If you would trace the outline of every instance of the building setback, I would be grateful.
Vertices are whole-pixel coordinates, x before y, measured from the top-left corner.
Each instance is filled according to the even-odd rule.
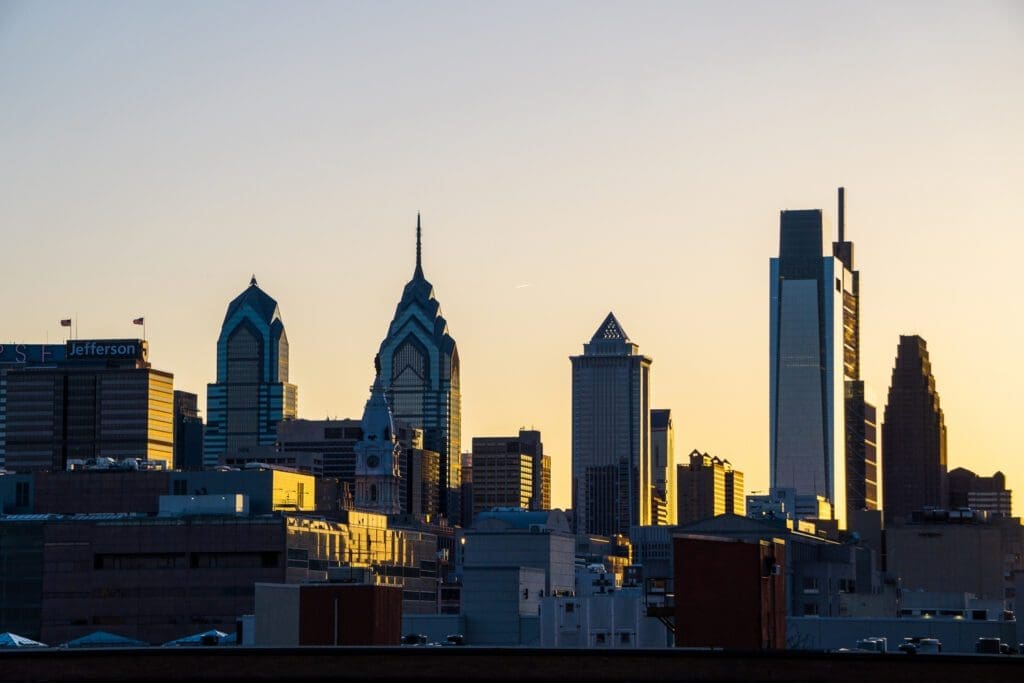
[[[406,284],[387,333],[379,349],[382,377],[385,384],[394,419],[423,430],[424,448],[439,453],[440,512],[453,523],[458,523],[461,515],[460,493],[461,489],[460,459],[461,449],[460,361],[455,341],[451,336],[430,282],[426,280],[422,269],[420,224],[417,216],[417,242],[416,263],[413,278]]]
[[[217,381],[208,385],[207,420],[204,448],[204,464],[209,467],[224,463],[225,458],[263,449],[272,450],[276,441],[278,421],[295,418],[297,414],[297,388],[289,382],[289,344],[277,302],[258,287],[254,276],[248,288],[229,303],[217,343]]]
[[[946,429],[925,340],[919,336],[901,335],[884,415],[882,434],[886,456],[883,461],[884,518],[887,524],[899,518],[908,519],[913,511],[928,507],[943,508],[947,502],[946,483]]]
[[[572,364],[572,489],[574,518],[577,533],[608,536],[628,533],[630,526],[650,525],[652,518],[652,489],[650,434],[650,358],[640,354],[637,345],[631,342],[613,313],[609,313],[584,348],[583,354],[569,357]]]

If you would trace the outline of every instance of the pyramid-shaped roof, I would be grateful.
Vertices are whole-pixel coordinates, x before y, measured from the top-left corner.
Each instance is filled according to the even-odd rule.
[[[149,643],[133,639],[104,631],[97,631],[84,636],[64,643],[63,647],[71,648],[94,647],[148,647]]]
[[[49,647],[45,644],[10,632],[0,633],[0,648],[14,648],[37,647]]]
[[[609,312],[608,316],[603,321],[591,339],[592,342],[607,341],[629,341],[628,337],[621,325],[612,312]]]

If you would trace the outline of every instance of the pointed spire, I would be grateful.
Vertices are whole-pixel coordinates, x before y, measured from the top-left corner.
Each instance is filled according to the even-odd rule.
[[[250,282],[250,286],[257,286],[257,281],[254,274],[253,274]]]
[[[418,211],[417,216],[416,243],[416,262],[415,275],[419,277],[423,277],[423,274],[421,262],[421,225],[420,214]]]

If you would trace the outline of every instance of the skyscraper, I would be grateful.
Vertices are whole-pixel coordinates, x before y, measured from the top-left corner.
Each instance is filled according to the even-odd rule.
[[[882,425],[882,435],[886,456],[883,460],[884,519],[888,523],[900,518],[908,519],[912,511],[928,506],[944,507],[947,501],[946,482],[946,429],[925,340],[919,336],[901,335]]]
[[[834,519],[845,527],[847,490],[846,431],[844,388],[844,362],[847,355],[844,346],[844,297],[853,295],[854,278],[841,259],[831,256],[823,257],[822,215],[820,210],[781,211],[779,257],[770,260],[770,484],[773,489],[793,489],[797,495],[821,495],[830,502]]]
[[[208,384],[207,423],[204,446],[204,464],[208,467],[217,465],[223,457],[256,447],[274,448],[278,421],[297,417],[297,387],[289,382],[289,346],[277,302],[258,287],[254,276],[248,288],[229,303],[217,344],[217,382]]]
[[[424,277],[421,255],[421,225],[417,216],[416,264],[413,277],[406,285],[385,338],[379,349],[382,373],[394,418],[424,431],[424,449],[439,453],[440,510],[453,524],[458,523],[461,515],[460,495],[461,477],[460,471],[461,439],[460,361],[455,341],[451,336],[430,282]]]
[[[652,495],[650,436],[650,373],[651,359],[640,354],[637,345],[631,342],[613,313],[609,313],[579,356],[572,356],[572,434],[573,506],[577,533],[605,535],[628,534],[630,526],[651,525]]]
[[[845,410],[845,448],[847,471],[847,508],[849,512],[865,509],[878,510],[878,460],[880,455],[877,441],[876,408],[866,397],[864,382],[860,379],[860,272],[854,269],[854,244],[845,239],[845,188],[840,187],[838,191],[838,241],[833,242],[833,256],[841,261],[850,276],[849,282],[844,282],[842,301],[844,398]]]

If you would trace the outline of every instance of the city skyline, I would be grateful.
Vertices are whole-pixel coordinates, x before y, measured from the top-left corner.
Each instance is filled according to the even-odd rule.
[[[654,360],[652,405],[673,410],[677,459],[696,448],[728,459],[745,473],[748,491],[768,488],[768,258],[776,253],[778,210],[821,208],[827,243],[835,238],[834,188],[847,187],[847,230],[857,245],[861,287],[861,374],[877,407],[884,403],[900,334],[927,338],[949,432],[949,467],[1006,474],[1010,489],[1024,477],[1013,426],[1023,369],[1008,361],[1024,341],[1022,322],[1012,315],[1015,257],[1024,247],[1020,230],[1024,95],[1015,85],[1024,57],[1020,6],[923,4],[865,8],[786,4],[786,11],[647,4],[641,8],[502,6],[457,13],[341,6],[289,13],[264,7],[244,15],[239,5],[132,8],[112,2],[83,9],[12,3],[0,11],[0,88],[11,104],[0,115],[0,141],[13,161],[0,171],[0,200],[6,208],[3,343],[59,341],[59,319],[75,317],[80,338],[135,337],[132,319],[145,316],[153,366],[175,373],[175,388],[198,394],[206,417],[204,385],[216,379],[216,339],[225,306],[254,273],[288,318],[291,380],[301,390],[300,418],[359,417],[372,376],[370,365],[409,273],[414,213],[423,211],[424,258],[462,360],[462,440],[536,427],[552,458],[553,505],[570,505],[570,355],[610,309]],[[406,55],[384,54],[399,41]],[[473,65],[452,55],[480,54]],[[287,38],[272,26],[287,19]]]

